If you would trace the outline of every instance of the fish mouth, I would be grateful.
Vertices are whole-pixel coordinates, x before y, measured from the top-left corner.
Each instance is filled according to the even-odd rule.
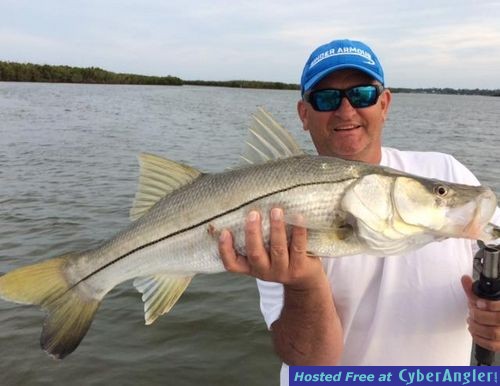
[[[491,239],[491,235],[487,234],[485,229],[494,213],[496,208],[496,199],[495,195],[491,190],[487,190],[477,198],[476,203],[471,220],[462,228],[462,237],[471,239],[487,241]]]

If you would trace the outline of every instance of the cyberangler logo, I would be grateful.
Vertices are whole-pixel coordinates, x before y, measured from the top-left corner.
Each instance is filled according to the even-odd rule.
[[[350,46],[346,47],[341,47],[337,49],[333,48],[323,52],[317,55],[312,61],[309,67],[310,69],[322,61],[328,58],[335,56],[348,55],[352,55],[359,56],[365,59],[364,63],[372,65],[376,65],[375,61],[372,58],[370,54],[362,49],[355,47]]]

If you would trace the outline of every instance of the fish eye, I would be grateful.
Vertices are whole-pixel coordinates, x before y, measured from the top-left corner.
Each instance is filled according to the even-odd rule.
[[[445,197],[448,193],[448,187],[444,185],[437,185],[434,189],[435,194],[436,194],[441,197]]]

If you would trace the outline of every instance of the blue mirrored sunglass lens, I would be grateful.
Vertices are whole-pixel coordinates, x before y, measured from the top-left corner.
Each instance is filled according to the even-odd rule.
[[[314,93],[314,103],[316,108],[321,111],[330,111],[338,109],[341,102],[342,97],[340,91],[336,90],[323,90],[318,92]]]
[[[360,87],[355,87],[351,89],[346,91],[346,94],[351,104],[355,107],[367,107],[374,104],[377,98],[377,91],[376,87],[372,86],[362,86]]]

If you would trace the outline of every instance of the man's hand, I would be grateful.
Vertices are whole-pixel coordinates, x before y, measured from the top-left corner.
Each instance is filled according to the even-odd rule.
[[[225,267],[228,271],[250,275],[263,280],[282,283],[284,287],[283,307],[279,319],[272,324],[271,332],[276,353],[288,365],[338,365],[343,348],[342,327],[336,311],[330,286],[320,259],[307,255],[307,233],[305,227],[293,226],[289,243],[288,244],[283,212],[279,207],[271,210],[270,223],[270,241],[269,251],[264,247],[260,214],[254,210],[247,215],[245,227],[245,241],[246,257],[235,253],[232,236],[228,230],[221,231],[219,243],[219,251]]]
[[[272,208],[270,215],[270,243],[269,252],[265,249],[263,240],[260,214],[256,211],[251,211],[246,218],[245,231],[246,256],[239,255],[235,250],[231,233],[226,229],[221,232],[219,243],[219,251],[225,267],[228,271],[246,274],[267,281],[277,282],[298,289],[305,289],[318,284],[318,277],[324,276],[322,265],[319,257],[312,257],[307,254],[307,233],[305,228],[297,226],[292,227],[290,244],[288,244],[283,212],[281,208]]]
[[[469,330],[475,343],[488,350],[496,352],[500,351],[500,301],[492,301],[480,298],[473,293],[472,286],[473,280],[469,275],[462,277],[462,284],[468,299],[469,317],[467,321],[469,326]]]

